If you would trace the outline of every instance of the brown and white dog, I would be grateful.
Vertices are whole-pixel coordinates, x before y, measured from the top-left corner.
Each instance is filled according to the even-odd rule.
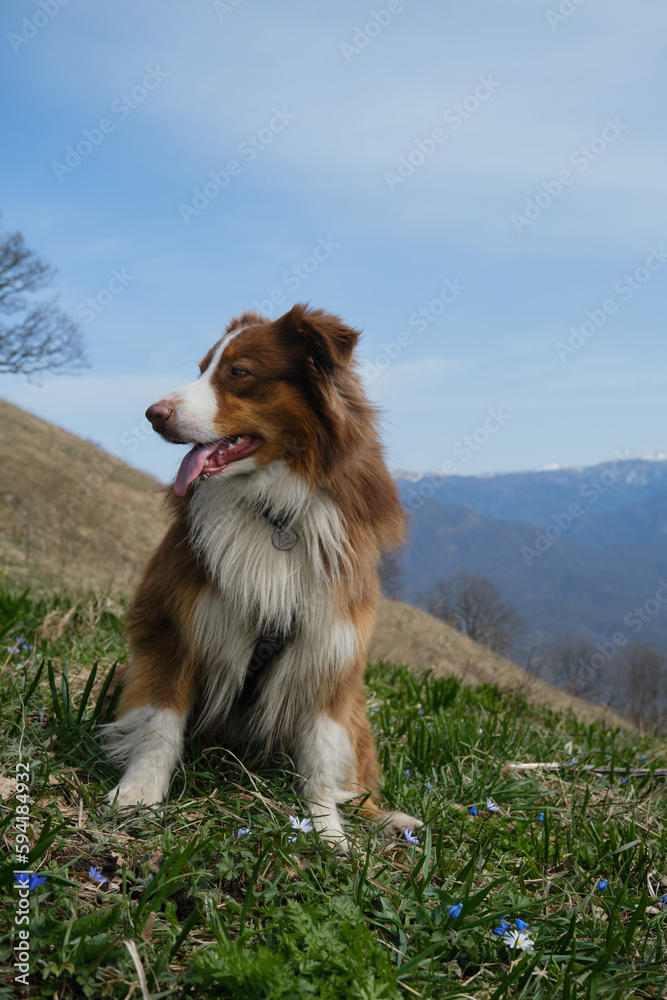
[[[365,397],[352,360],[358,333],[333,315],[299,305],[275,322],[250,312],[234,320],[201,362],[199,378],[149,407],[146,417],[167,441],[194,444],[180,466],[171,497],[172,523],[148,566],[127,618],[132,652],[116,719],[104,733],[112,758],[127,769],[108,801],[120,806],[162,801],[182,750],[186,723],[223,739],[225,734],[291,753],[317,828],[327,839],[345,843],[338,803],[368,796],[363,810],[391,833],[422,824],[403,813],[382,812],[376,802],[378,771],[375,749],[366,713],[363,677],[379,594],[377,567],[381,550],[395,547],[404,535],[404,516],[379,443],[374,409]]]

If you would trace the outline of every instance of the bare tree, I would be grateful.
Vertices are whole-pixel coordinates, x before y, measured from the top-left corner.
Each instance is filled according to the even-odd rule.
[[[427,591],[419,594],[417,600],[418,606],[432,615],[452,625],[455,623],[455,612],[452,601],[453,581],[438,579]]]
[[[493,582],[484,576],[458,570],[452,581],[438,580],[425,594],[420,595],[418,603],[426,610],[476,641],[502,655],[510,656],[519,633],[525,630],[525,624],[513,606],[503,600],[501,592]]]
[[[627,650],[627,665],[625,674],[626,686],[626,705],[635,724],[645,728],[659,729],[664,728],[667,721],[667,658],[659,651],[641,642],[635,642]]]
[[[540,660],[536,673],[544,679],[557,686],[567,690],[571,695],[593,698],[599,679],[599,671],[596,667],[597,661],[595,657],[601,658],[598,650],[585,635],[567,633],[558,637],[549,644]]]
[[[395,554],[391,552],[385,552],[379,568],[379,572],[382,594],[389,598],[399,600],[403,598],[404,594],[404,570],[400,565]]]
[[[20,373],[30,376],[47,371],[62,373],[72,372],[87,365],[82,335],[78,326],[68,315],[57,307],[55,298],[35,299],[36,294],[51,286],[56,272],[27,247],[20,232],[2,232],[0,236],[0,373]]]

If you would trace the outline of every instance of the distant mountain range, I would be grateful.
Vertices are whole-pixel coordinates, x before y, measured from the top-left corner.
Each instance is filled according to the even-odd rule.
[[[667,579],[667,452],[649,458],[633,459],[622,457],[590,468],[550,467],[535,471],[473,477],[426,475],[401,472],[396,475],[403,502],[411,518],[410,542],[398,559],[405,572],[405,597],[412,602],[438,578],[448,579],[458,567],[491,578],[530,626],[522,642],[524,651],[566,632],[581,632],[595,642],[605,642],[620,630],[667,653],[667,603],[662,604],[662,579]]]

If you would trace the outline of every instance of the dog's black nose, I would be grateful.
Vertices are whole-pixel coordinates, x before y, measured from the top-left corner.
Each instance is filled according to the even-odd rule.
[[[165,403],[159,402],[150,406],[147,410],[145,415],[155,430],[158,431],[162,430],[164,426],[173,413],[173,409]]]

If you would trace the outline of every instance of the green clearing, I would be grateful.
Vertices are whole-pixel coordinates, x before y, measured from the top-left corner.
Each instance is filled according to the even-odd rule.
[[[104,597],[34,599],[8,590],[0,595],[3,778],[0,812],[5,848],[2,869],[1,998],[25,995],[66,998],[142,997],[137,969],[126,942],[132,942],[151,997],[301,1000],[305,998],[564,998],[653,998],[667,995],[667,910],[660,898],[667,893],[667,789],[653,770],[667,766],[664,744],[655,737],[615,731],[530,706],[487,685],[473,690],[453,678],[436,680],[381,663],[368,669],[369,711],[379,747],[386,801],[427,821],[417,844],[387,842],[348,812],[354,849],[350,855],[336,853],[313,833],[293,832],[289,814],[305,817],[289,759],[262,760],[248,750],[191,745],[164,807],[118,815],[103,812],[103,796],[118,776],[99,750],[95,728],[103,720],[101,680],[125,653],[121,607]],[[30,891],[30,993],[13,987],[17,795],[11,783],[18,760],[30,765],[31,850],[28,867],[48,880]],[[502,921],[525,920],[535,951],[511,950],[494,930]],[[561,772],[511,770],[507,762],[538,762],[567,764]],[[589,764],[611,766],[613,773],[602,777],[583,770]],[[644,766],[650,773],[623,781],[623,769]],[[88,875],[91,864],[102,873],[103,884]],[[47,638],[34,635],[45,618]],[[453,918],[446,909],[460,903],[462,911]],[[487,796],[501,811],[487,810]]]

